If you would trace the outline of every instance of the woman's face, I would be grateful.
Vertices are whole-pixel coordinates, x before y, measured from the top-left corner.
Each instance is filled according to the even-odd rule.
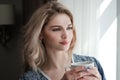
[[[70,19],[68,15],[64,14],[58,14],[51,19],[50,20],[46,26],[45,27],[43,32],[41,36],[42,36],[45,46],[46,49],[48,50],[67,51],[69,49],[71,41],[72,41],[73,35],[73,26]]]

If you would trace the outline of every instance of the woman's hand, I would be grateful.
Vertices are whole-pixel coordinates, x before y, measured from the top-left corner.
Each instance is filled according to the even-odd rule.
[[[91,67],[87,69],[85,67],[81,66],[80,67],[76,67],[68,71],[66,71],[62,79],[63,80],[101,80],[101,77],[96,67]]]

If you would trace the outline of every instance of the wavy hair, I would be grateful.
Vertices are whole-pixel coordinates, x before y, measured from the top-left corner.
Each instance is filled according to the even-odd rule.
[[[74,25],[73,22],[73,18],[72,14],[65,6],[60,3],[56,1],[51,1],[47,3],[46,4],[39,8],[34,12],[32,16],[28,22],[23,28],[24,33],[23,36],[24,34],[23,41],[23,49],[24,61],[27,69],[30,68],[34,69],[32,70],[37,70],[38,67],[41,68],[46,64],[48,59],[47,60],[47,56],[45,52],[45,48],[42,42],[39,37],[44,27],[49,21],[53,16],[58,14],[61,13],[67,14],[69,16],[72,23]],[[69,56],[73,55],[72,54],[72,51],[74,47],[76,40],[76,34],[74,26],[73,26],[73,38],[68,51]]]

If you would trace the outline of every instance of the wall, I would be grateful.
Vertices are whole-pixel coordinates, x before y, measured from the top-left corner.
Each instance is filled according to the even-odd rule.
[[[120,61],[119,63],[120,59],[120,0],[117,0],[117,9],[118,21],[118,28],[117,29],[118,33],[117,33],[118,35],[117,38],[118,36],[117,41],[117,80],[120,80]]]
[[[17,45],[19,41],[17,40],[19,40],[18,36],[19,34],[19,30],[22,25],[22,0],[0,0],[0,4],[11,4],[15,5],[15,22],[16,22],[14,30],[16,32],[13,32],[14,35],[9,42],[8,41],[7,47],[3,47],[0,43],[0,80],[19,80],[17,79],[18,77],[18,73],[19,75],[21,68],[20,70],[21,66],[21,60],[20,53],[19,51],[20,47],[21,46]]]
[[[23,0],[23,21],[25,25],[26,23],[29,19],[33,13],[36,9],[44,4],[48,1],[51,1],[49,0]]]

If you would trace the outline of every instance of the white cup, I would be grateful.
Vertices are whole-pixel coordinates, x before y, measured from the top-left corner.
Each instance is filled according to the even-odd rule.
[[[71,64],[71,68],[82,66],[85,66],[87,68],[91,68],[89,67],[94,66],[94,62],[92,61],[86,61],[82,62],[76,62]]]

